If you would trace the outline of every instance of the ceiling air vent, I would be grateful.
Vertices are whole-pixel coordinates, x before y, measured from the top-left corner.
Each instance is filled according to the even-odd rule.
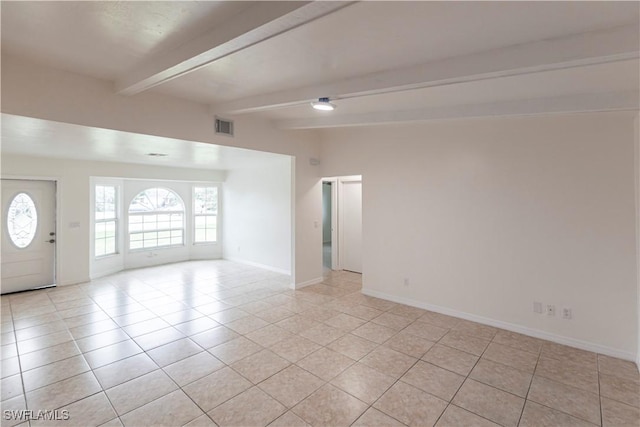
[[[216,134],[220,134],[230,136],[234,136],[234,126],[233,121],[223,119],[216,117],[215,120],[215,130]]]

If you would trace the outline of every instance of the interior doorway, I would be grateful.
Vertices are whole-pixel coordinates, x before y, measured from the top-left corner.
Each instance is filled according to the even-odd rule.
[[[55,285],[56,202],[56,185],[54,181],[2,179],[2,225],[3,229],[1,241],[1,293],[5,294]]]
[[[322,187],[323,226],[322,228],[323,271],[334,270],[345,270],[362,273],[362,176],[343,176],[343,177],[323,178]]]
[[[334,183],[331,181],[323,181],[322,192],[322,200],[323,214],[322,231],[323,253],[323,269],[328,270],[332,269],[332,264],[333,254],[332,245],[333,241],[332,237],[333,233],[332,208],[332,191]]]

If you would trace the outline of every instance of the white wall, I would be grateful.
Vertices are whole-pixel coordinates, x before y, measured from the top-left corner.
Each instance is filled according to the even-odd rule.
[[[292,217],[291,213],[292,201],[292,158],[288,156],[280,156],[271,160],[265,160],[261,165],[248,168],[237,168],[229,171],[225,183],[223,201],[223,209],[225,220],[223,224],[223,257],[227,259],[251,264],[287,274],[291,274],[292,266]]]
[[[112,129],[264,151],[295,156],[292,216],[294,256],[293,273],[297,286],[322,281],[322,266],[320,261],[322,256],[321,227],[316,227],[321,221],[321,188],[319,167],[310,164],[309,159],[319,157],[316,133],[306,131],[290,132],[275,129],[269,121],[242,117],[235,118],[234,138],[215,135],[213,123],[214,117],[208,106],[165,95],[149,92],[129,97],[114,94],[113,82],[89,77],[40,65],[15,56],[2,54],[2,113],[95,127]]]
[[[224,181],[225,173],[221,171],[158,167],[107,162],[95,162],[21,156],[2,153],[2,178],[12,177],[49,178],[58,179],[57,238],[57,284],[62,285],[84,282],[90,279],[91,229],[90,215],[91,205],[91,193],[90,176],[123,177],[145,179],[166,179],[200,181]],[[73,223],[79,223],[79,227],[72,227]]]
[[[459,315],[631,359],[635,358],[638,336],[634,188],[633,117],[626,113],[463,121],[331,130],[323,132],[322,157],[324,176],[363,173],[363,250],[364,292]],[[562,307],[573,308],[573,321],[532,313],[533,301],[554,304],[559,314]],[[410,286],[403,286],[403,278],[410,278]]]

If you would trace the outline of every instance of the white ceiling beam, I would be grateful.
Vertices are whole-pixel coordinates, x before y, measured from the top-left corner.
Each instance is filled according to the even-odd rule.
[[[492,103],[434,107],[425,109],[405,111],[389,111],[339,116],[337,115],[300,119],[279,120],[273,122],[279,129],[311,129],[368,125],[379,124],[436,120],[518,116],[569,113],[603,112],[608,111],[638,111],[640,107],[640,94],[635,91],[598,94],[584,94],[545,98],[518,100]]]
[[[124,95],[133,95],[144,91],[163,83],[196,70],[226,56],[244,49],[305,24],[354,3],[347,1],[281,1],[277,2],[258,2],[227,21],[223,24],[175,49],[150,58],[116,81],[116,93]]]
[[[329,97],[333,99],[341,99],[467,82],[555,70],[632,59],[640,57],[639,28],[636,24],[620,27],[528,43],[425,63],[420,65],[369,74],[323,84],[256,96],[211,106],[210,111],[214,114],[239,114],[292,106],[311,101],[320,97]]]

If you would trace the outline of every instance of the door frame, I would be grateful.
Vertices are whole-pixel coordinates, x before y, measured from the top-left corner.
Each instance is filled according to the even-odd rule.
[[[352,175],[350,176],[343,176],[337,178],[338,184],[338,221],[339,235],[338,239],[339,253],[339,269],[344,271],[343,252],[342,250],[344,242],[344,210],[340,208],[344,202],[344,192],[343,187],[345,183],[360,182],[362,190],[362,175]]]
[[[331,183],[331,228],[332,226],[331,235],[331,270],[341,270],[341,265],[339,257],[339,226],[338,215],[339,211],[338,200],[338,178],[322,178],[322,183],[327,182]]]
[[[342,244],[344,239],[343,234],[343,220],[342,211],[340,207],[342,203],[343,192],[342,187],[345,182],[359,182],[363,183],[363,179],[362,175],[350,175],[346,176],[342,176],[322,178],[321,182],[331,182],[331,190],[332,215],[331,219],[332,223],[332,251],[331,270],[343,270],[342,251],[341,252]]]
[[[54,196],[55,225],[56,229],[55,233],[56,243],[54,247],[54,286],[58,286],[60,276],[60,258],[58,255],[58,249],[61,237],[60,233],[61,227],[61,203],[59,203],[59,198],[62,194],[62,181],[60,177],[42,176],[36,176],[6,175],[2,174],[0,179],[30,181],[44,181],[53,182],[55,187]],[[4,223],[0,226],[4,227]]]

